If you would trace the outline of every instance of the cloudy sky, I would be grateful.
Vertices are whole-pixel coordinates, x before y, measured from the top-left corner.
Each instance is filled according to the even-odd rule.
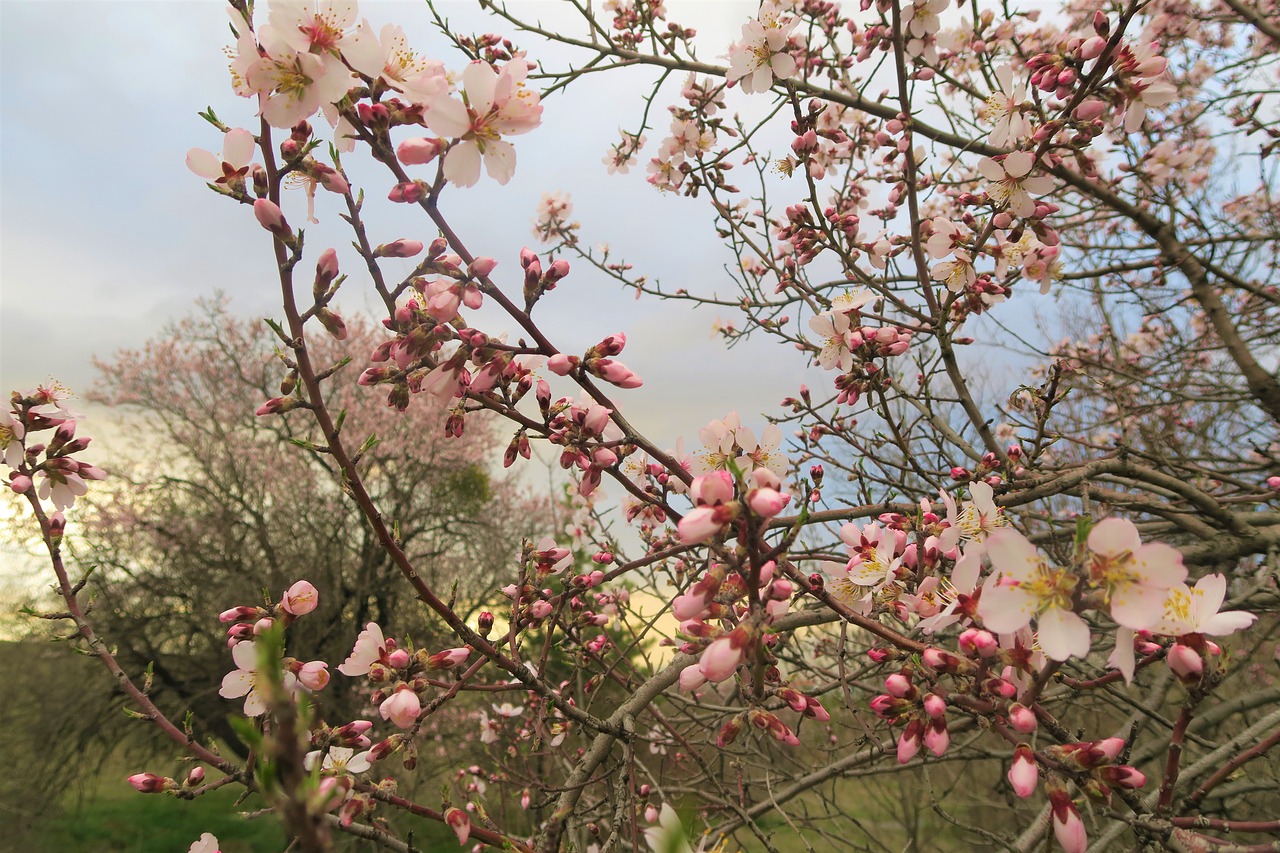
[[[183,164],[189,147],[220,148],[219,134],[195,114],[209,104],[228,125],[253,127],[254,104],[232,94],[221,50],[230,37],[221,2],[57,2],[53,0],[0,0],[0,308],[0,381],[5,389],[29,387],[53,377],[81,393],[96,381],[91,359],[140,345],[167,321],[189,313],[196,298],[221,290],[230,295],[234,311],[250,316],[279,315],[268,240],[246,209],[214,195]],[[517,270],[518,249],[533,242],[530,225],[538,199],[547,190],[569,191],[587,243],[604,243],[670,289],[732,292],[723,268],[727,260],[700,201],[661,195],[643,182],[643,164],[627,175],[608,176],[601,159],[621,126],[636,127],[652,71],[592,76],[546,103],[543,127],[519,139],[516,177],[504,188],[485,178],[474,189],[450,190],[442,204],[472,251],[499,259],[498,279]],[[628,415],[667,444],[736,407],[751,422],[797,386],[794,358],[784,361],[768,342],[727,354],[709,335],[716,313],[647,299],[640,301],[581,266],[538,310],[554,341],[565,351],[580,351],[610,332],[625,331],[631,341],[623,360],[644,377],[646,387],[621,395]],[[354,156],[345,162],[359,183],[366,178],[373,241],[435,236],[421,212],[380,201],[389,187],[383,175]],[[723,52],[755,3],[669,2],[674,18],[701,31],[707,58]],[[416,49],[460,67],[431,25],[423,3],[366,2],[360,8],[374,25],[403,23]],[[320,223],[308,233],[308,247],[347,246],[335,198],[320,196]],[[477,17],[469,2],[441,4],[453,23],[462,30],[508,32]],[[346,310],[374,310],[365,282],[353,276],[343,297]],[[563,6],[517,2],[522,12],[554,24]],[[531,56],[561,66],[569,55],[522,38]],[[295,224],[304,218],[301,192],[286,197],[285,210]],[[661,114],[658,132],[650,132],[649,154],[666,128]],[[357,270],[347,248],[344,268]]]

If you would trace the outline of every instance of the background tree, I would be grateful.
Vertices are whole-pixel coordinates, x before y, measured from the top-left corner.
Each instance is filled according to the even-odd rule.
[[[356,629],[370,621],[405,626],[417,642],[430,646],[443,641],[439,628],[392,579],[385,554],[343,489],[342,479],[322,455],[304,448],[317,438],[295,421],[254,416],[253,409],[281,370],[264,325],[235,317],[223,302],[207,301],[197,315],[179,322],[140,350],[123,352],[101,366],[103,378],[95,399],[118,408],[141,446],[110,480],[113,488],[94,498],[76,559],[93,571],[89,583],[98,617],[119,641],[121,659],[133,668],[153,670],[156,701],[170,709],[191,708],[199,728],[238,745],[226,724],[226,702],[216,696],[226,653],[225,637],[209,617],[235,603],[254,604],[272,601],[303,576],[323,589],[316,617],[299,622],[299,654],[340,663],[354,642]],[[416,407],[406,418],[388,410],[380,393],[350,384],[337,406],[346,410],[345,434],[378,439],[362,455],[361,468],[402,541],[434,585],[451,591],[460,610],[467,613],[495,599],[499,569],[519,551],[522,537],[548,515],[547,505],[527,498],[512,478],[494,477],[489,467],[495,439],[482,422],[469,443],[448,442],[442,439],[443,413],[437,407]],[[374,332],[364,323],[350,323],[346,340],[321,339],[314,342],[333,363],[352,353],[362,357],[374,345]],[[363,705],[339,676],[320,699],[337,716],[355,717]]]

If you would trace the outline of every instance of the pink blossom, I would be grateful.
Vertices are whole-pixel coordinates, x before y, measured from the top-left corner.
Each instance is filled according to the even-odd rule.
[[[1181,584],[1187,574],[1178,550],[1162,543],[1141,544],[1137,528],[1129,520],[1112,517],[1099,522],[1089,534],[1087,543],[1091,553],[1090,572],[1092,581],[1106,590],[1112,617],[1119,625],[1137,630],[1148,629],[1160,620],[1171,588]]]
[[[1206,634],[1214,636],[1225,636],[1248,627],[1257,619],[1256,615],[1242,611],[1219,612],[1226,595],[1227,581],[1222,573],[1203,576],[1191,589],[1184,583],[1178,584],[1168,591],[1162,616],[1150,629],[1155,633],[1173,636],[1192,634]]]
[[[191,148],[186,155],[186,164],[191,171],[210,182],[230,188],[238,185],[243,186],[253,156],[255,143],[253,135],[250,131],[239,128],[232,128],[224,134],[222,152],[217,155],[203,149]]]
[[[538,94],[524,85],[529,67],[524,57],[517,57],[497,70],[487,62],[476,61],[467,66],[462,75],[467,103],[443,96],[431,101],[424,120],[433,132],[455,140],[445,157],[444,176],[457,186],[472,186],[478,181],[482,163],[489,175],[501,184],[506,184],[514,172],[516,157],[514,147],[501,137],[525,133],[537,127],[540,121],[542,110]]]
[[[268,29],[262,36],[261,51],[254,51],[254,58],[248,65],[243,78],[248,90],[263,97],[261,115],[271,126],[287,129],[312,116],[323,106],[332,105],[343,97],[356,80],[336,55],[295,51],[278,31]]]
[[[365,772],[370,769],[372,765],[369,751],[355,752],[353,748],[338,746],[330,746],[322,760],[319,750],[309,752],[304,758],[304,767],[309,770],[313,769],[317,762],[320,762],[322,772],[336,775]]]
[[[1053,180],[1047,176],[1035,176],[1029,175],[1035,163],[1033,154],[1023,151],[1015,151],[998,161],[988,157],[981,158],[978,163],[978,171],[993,184],[988,190],[988,194],[998,203],[1007,205],[1017,216],[1027,218],[1035,212],[1036,205],[1030,194],[1042,195],[1053,189]]]
[[[387,655],[386,645],[381,628],[371,621],[359,635],[351,654],[342,665],[338,666],[338,671],[347,676],[356,677],[367,675],[372,665]]]
[[[193,842],[189,848],[187,853],[220,853],[219,843],[216,837],[212,833],[204,832],[197,841]]]
[[[313,53],[338,63],[338,54],[360,73],[375,78],[381,73],[383,62],[381,46],[369,31],[355,26],[357,12],[356,3],[345,0],[272,0],[269,6],[268,26],[293,50],[301,54]]]
[[[730,46],[729,51],[730,67],[724,78],[730,82],[739,81],[743,91],[749,93],[765,92],[772,86],[774,79],[788,79],[796,73],[797,65],[793,57],[785,51],[792,32],[800,21],[796,18],[782,25],[775,19],[766,23],[759,20],[750,20],[741,27],[742,40]]]
[[[1031,136],[1032,126],[1031,118],[1022,112],[1026,96],[1026,83],[1020,78],[1015,81],[1013,66],[1006,63],[995,68],[994,72],[1000,89],[990,96],[978,112],[979,116],[993,125],[988,141],[993,146],[1003,148],[1012,143],[1016,145]]]
[[[225,676],[219,691],[220,696],[230,699],[245,697],[243,711],[246,716],[253,717],[262,715],[267,709],[266,702],[258,691],[259,679],[257,650],[254,641],[239,642],[231,648],[232,656],[238,668]],[[296,683],[296,676],[286,671],[283,675],[285,691],[291,691]]]
[[[1079,580],[1071,572],[1060,568],[1051,568],[1040,556],[1035,546],[1018,532],[1007,528],[993,531],[984,545],[998,574],[992,576],[984,587],[979,603],[978,612],[987,628],[999,634],[1011,634],[1028,625],[1033,617],[1037,618],[1040,646],[1049,657],[1055,660],[1086,656],[1090,646],[1090,632],[1087,624],[1073,610],[1073,595]]]

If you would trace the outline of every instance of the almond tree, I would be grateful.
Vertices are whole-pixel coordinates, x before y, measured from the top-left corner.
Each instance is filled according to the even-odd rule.
[[[126,674],[86,617],[57,546],[65,509],[97,478],[55,393],[16,394],[5,440],[12,489],[30,497],[75,627],[149,718],[203,764],[266,795],[303,851],[329,849],[335,829],[406,851],[417,819],[441,821],[466,842],[525,850],[685,849],[733,844],[880,849],[919,845],[1039,850],[1051,832],[1068,852],[1136,843],[1166,850],[1275,849],[1274,749],[1280,738],[1272,662],[1277,518],[1275,327],[1274,74],[1280,35],[1275,8],[1234,2],[1065,4],[1051,15],[1010,6],[949,9],[945,2],[764,2],[718,65],[659,0],[571,1],[577,23],[543,26],[516,4],[480,3],[509,34],[466,35],[435,19],[461,55],[457,65],[415,53],[394,25],[376,32],[347,6],[277,2],[263,27],[244,4],[233,8],[232,85],[261,109],[252,131],[206,116],[224,136],[222,157],[193,153],[192,166],[224,200],[248,207],[270,237],[281,296],[281,391],[260,406],[335,470],[373,537],[442,633],[437,644],[418,649],[412,624],[348,623],[354,646],[338,671],[366,693],[378,719],[322,722],[309,695],[325,688],[299,662],[310,612],[284,594],[224,611],[236,657],[221,694],[245,706],[237,730],[254,760],[236,765],[190,741]],[[595,249],[564,196],[548,196],[536,230],[549,246],[477,258],[446,212],[482,180],[505,184],[518,168],[516,135],[542,131],[542,100],[587,75],[639,67],[655,75],[648,107],[605,158],[621,171],[644,155],[653,187],[707,206],[736,261],[737,295],[720,299],[700,282],[658,283],[636,262]],[[395,412],[445,405],[444,435],[466,445],[480,416],[498,416],[511,431],[504,466],[549,444],[579,495],[571,537],[530,539],[500,568],[505,606],[471,616],[422,571],[361,466],[368,448],[339,413],[352,383],[374,388]],[[556,287],[587,269],[652,298],[738,309],[724,336],[771,335],[798,350],[795,394],[756,418],[727,413],[672,450],[641,434],[620,407],[644,379],[620,360],[628,338],[613,324],[584,352],[565,352],[536,319],[564,304]],[[333,250],[316,252],[280,205],[290,175],[339,197],[388,333],[351,372],[306,333],[346,334],[333,300],[342,282]],[[406,796],[385,774],[414,771],[428,736],[469,717],[478,732],[440,795]],[[378,191],[420,218],[423,240],[374,238],[342,160],[366,154],[387,171]],[[195,796],[216,782],[136,774],[138,790]],[[981,369],[999,347],[1020,355],[1012,383]],[[1025,320],[1035,306],[1067,332],[1044,334]],[[562,68],[542,59],[549,41],[578,52]],[[633,606],[655,597],[679,628]],[[410,275],[392,276],[386,257],[416,259]],[[611,524],[605,491],[622,496]]]

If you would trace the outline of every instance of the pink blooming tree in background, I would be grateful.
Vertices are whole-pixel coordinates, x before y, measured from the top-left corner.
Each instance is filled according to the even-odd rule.
[[[1280,546],[1276,264],[1280,219],[1273,191],[1280,11],[1270,2],[1069,4],[1050,10],[924,2],[764,2],[721,58],[655,0],[572,3],[581,23],[551,30],[505,6],[481,2],[510,37],[447,32],[458,54],[423,58],[393,25],[376,32],[350,4],[272,2],[267,17],[235,5],[232,85],[260,117],[251,131],[205,116],[222,133],[221,152],[191,151],[190,168],[264,227],[283,303],[274,330],[279,384],[256,408],[325,470],[378,548],[378,566],[421,604],[417,623],[397,611],[379,621],[305,571],[202,616],[228,645],[220,691],[247,759],[235,762],[165,714],[94,626],[61,549],[66,510],[102,479],[57,388],[16,394],[1,432],[11,488],[28,498],[50,552],[67,618],[146,719],[177,743],[194,767],[183,779],[139,772],[134,788],[191,798],[228,783],[258,790],[303,851],[332,849],[336,832],[406,851],[422,821],[438,821],[464,844],[533,851],[947,847],[1038,851],[1052,834],[1063,849],[1275,850],[1277,836],[1276,550]],[[734,258],[735,296],[722,299],[699,281],[668,288],[591,242],[564,195],[548,196],[535,227],[542,244],[477,258],[446,213],[486,179],[504,185],[518,167],[519,135],[541,131],[542,99],[583,76],[628,67],[683,82],[677,93],[657,84],[641,117],[604,156],[612,171],[646,160],[650,185],[707,207]],[[776,337],[794,355],[796,391],[764,414],[691,425],[673,449],[649,440],[621,412],[644,378],[624,362],[627,337],[602,316],[597,345],[564,352],[534,316],[575,308],[563,295],[586,269],[647,297],[737,309],[721,335]],[[372,399],[394,417],[443,406],[441,436],[478,454],[490,429],[504,436],[485,462],[517,467],[544,446],[572,483],[570,519],[526,538],[515,553],[462,567],[492,580],[469,604],[410,547],[389,495],[421,486],[414,474],[370,463],[378,439],[346,415]],[[280,207],[288,180],[334,195],[364,264],[347,272]],[[334,310],[338,287],[363,287],[383,309],[376,337]],[[403,207],[405,236],[371,234],[363,206],[382,193]],[[306,630],[323,608],[349,650],[322,660]],[[368,156],[385,171],[365,196],[342,165]],[[538,55],[548,40],[575,55],[563,69]],[[364,340],[350,362],[321,340]],[[362,701],[339,717],[335,681]]]

